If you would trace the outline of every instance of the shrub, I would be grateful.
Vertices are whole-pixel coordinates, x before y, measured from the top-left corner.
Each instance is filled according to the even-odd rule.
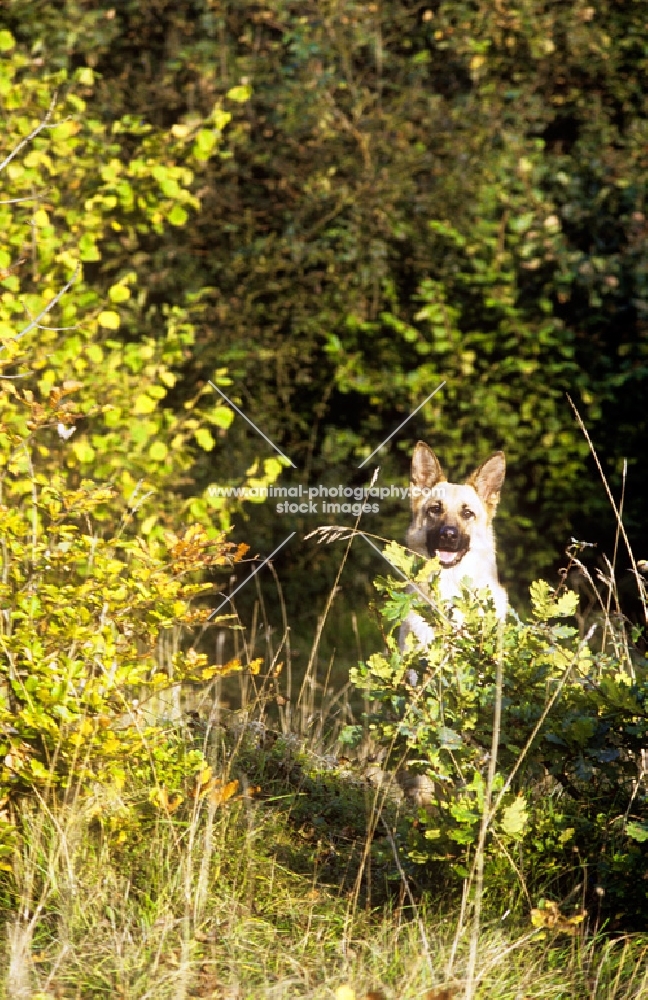
[[[406,842],[406,855],[413,864],[436,863],[462,877],[467,877],[478,841],[493,734],[497,659],[502,665],[501,715],[487,845],[488,884],[493,897],[509,893],[511,869],[528,902],[532,893],[567,894],[580,879],[613,912],[631,920],[648,914],[647,888],[644,878],[648,832],[642,749],[648,734],[648,672],[645,661],[632,657],[625,642],[615,643],[613,652],[594,648],[593,631],[583,640],[570,620],[578,606],[575,593],[554,591],[544,580],[531,586],[532,615],[524,622],[513,613],[501,624],[486,592],[473,597],[466,591],[455,607],[462,619],[437,600],[433,608],[408,591],[406,583],[386,579],[376,585],[387,597],[381,612],[389,627],[385,653],[375,654],[353,671],[352,680],[372,698],[374,710],[366,721],[372,739],[384,747],[391,764],[423,773],[431,780],[431,800],[410,819]],[[400,651],[395,636],[398,626],[413,608],[435,626],[436,641],[425,651]],[[411,558],[398,546],[392,545],[389,559],[419,584],[429,581],[435,565]],[[347,730],[345,739],[358,739],[361,727]]]
[[[138,778],[137,786],[150,789],[149,802],[166,809],[203,785],[206,764],[203,753],[147,712],[147,705],[159,691],[184,681],[203,681],[241,667],[237,660],[223,667],[207,665],[207,656],[191,650],[165,655],[164,636],[173,633],[177,650],[181,631],[204,625],[210,609],[194,605],[213,585],[201,581],[204,571],[238,562],[246,548],[228,543],[222,534],[214,539],[200,526],[190,525],[180,535],[167,530],[162,539],[137,534],[137,513],[112,488],[84,481],[74,490],[65,486],[63,476],[50,478],[33,471],[34,439],[0,435],[0,595],[3,610],[0,619],[0,721],[3,727],[0,748],[0,861],[6,870],[13,839],[12,804],[21,797],[54,788],[65,794],[103,784],[122,791],[129,774]],[[62,391],[54,390],[47,405],[32,406],[32,431],[56,420]]]

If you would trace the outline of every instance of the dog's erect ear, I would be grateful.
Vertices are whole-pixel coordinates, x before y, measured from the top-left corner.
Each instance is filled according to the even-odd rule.
[[[446,477],[436,456],[429,446],[420,440],[415,447],[412,460],[411,479],[413,485],[422,488],[433,488],[438,482],[446,481]]]
[[[499,502],[501,489],[505,476],[505,455],[501,451],[495,453],[474,472],[467,481],[475,490],[487,508],[491,516],[493,516]]]

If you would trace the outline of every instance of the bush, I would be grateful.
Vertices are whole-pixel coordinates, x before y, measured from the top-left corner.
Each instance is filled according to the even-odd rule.
[[[182,631],[206,624],[209,608],[193,606],[213,585],[200,581],[204,571],[238,562],[245,551],[193,524],[179,535],[167,530],[163,539],[138,536],[136,501],[131,508],[114,489],[84,480],[78,489],[67,489],[62,477],[51,479],[34,472],[32,457],[33,440],[0,438],[1,494],[0,510],[1,686],[0,801],[3,807],[0,834],[0,863],[8,871],[13,839],[13,801],[54,788],[66,794],[102,784],[121,792],[129,776],[138,778],[137,787],[148,787],[150,803],[165,809],[205,786],[206,761],[200,751],[147,712],[147,704],[162,690],[185,681],[205,682],[218,674],[241,668],[237,660],[223,667],[209,666],[206,655],[192,651],[168,653],[164,637],[172,633],[177,650]],[[55,405],[40,407],[34,430],[56,418]]]
[[[409,822],[405,851],[412,864],[435,865],[466,878],[474,858],[484,809],[490,810],[486,882],[493,898],[509,894],[511,869],[528,902],[533,894],[567,895],[579,880],[612,913],[631,921],[648,915],[648,900],[644,874],[648,833],[642,749],[648,734],[648,673],[646,662],[630,655],[627,642],[615,642],[613,650],[593,648],[594,628],[582,640],[569,620],[578,607],[575,593],[555,591],[543,580],[531,586],[532,615],[524,622],[513,613],[501,624],[486,592],[473,597],[466,591],[454,611],[435,601],[436,611],[407,589],[407,583],[379,580],[378,587],[387,597],[381,612],[390,627],[386,653],[373,655],[353,672],[352,680],[374,700],[374,711],[366,721],[371,737],[386,750],[388,762],[426,775],[430,780],[430,799]],[[413,608],[435,626],[436,641],[425,651],[399,651],[394,631]],[[389,558],[420,585],[429,580],[435,564],[422,565],[393,544]],[[502,705],[491,806],[485,797],[497,697]],[[501,693],[496,684],[498,657],[502,668]],[[361,728],[347,730],[346,739],[357,739]]]

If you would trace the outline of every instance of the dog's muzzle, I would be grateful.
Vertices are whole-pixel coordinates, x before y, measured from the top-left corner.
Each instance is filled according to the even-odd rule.
[[[446,525],[427,533],[426,546],[431,559],[436,555],[444,568],[451,568],[457,565],[468,550],[468,546],[462,547],[459,529],[451,525]]]

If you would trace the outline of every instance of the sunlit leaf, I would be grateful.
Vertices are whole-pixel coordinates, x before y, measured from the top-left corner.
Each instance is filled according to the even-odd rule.
[[[251,88],[247,85],[241,85],[231,88],[227,93],[227,97],[232,100],[238,103],[242,103],[248,101],[251,96]]]
[[[503,812],[501,820],[501,826],[503,831],[510,836],[519,839],[523,834],[527,826],[529,817],[524,797],[520,795]]]
[[[117,330],[120,326],[120,317],[118,313],[110,310],[105,310],[100,313],[97,318],[98,323],[104,328],[112,330]]]

